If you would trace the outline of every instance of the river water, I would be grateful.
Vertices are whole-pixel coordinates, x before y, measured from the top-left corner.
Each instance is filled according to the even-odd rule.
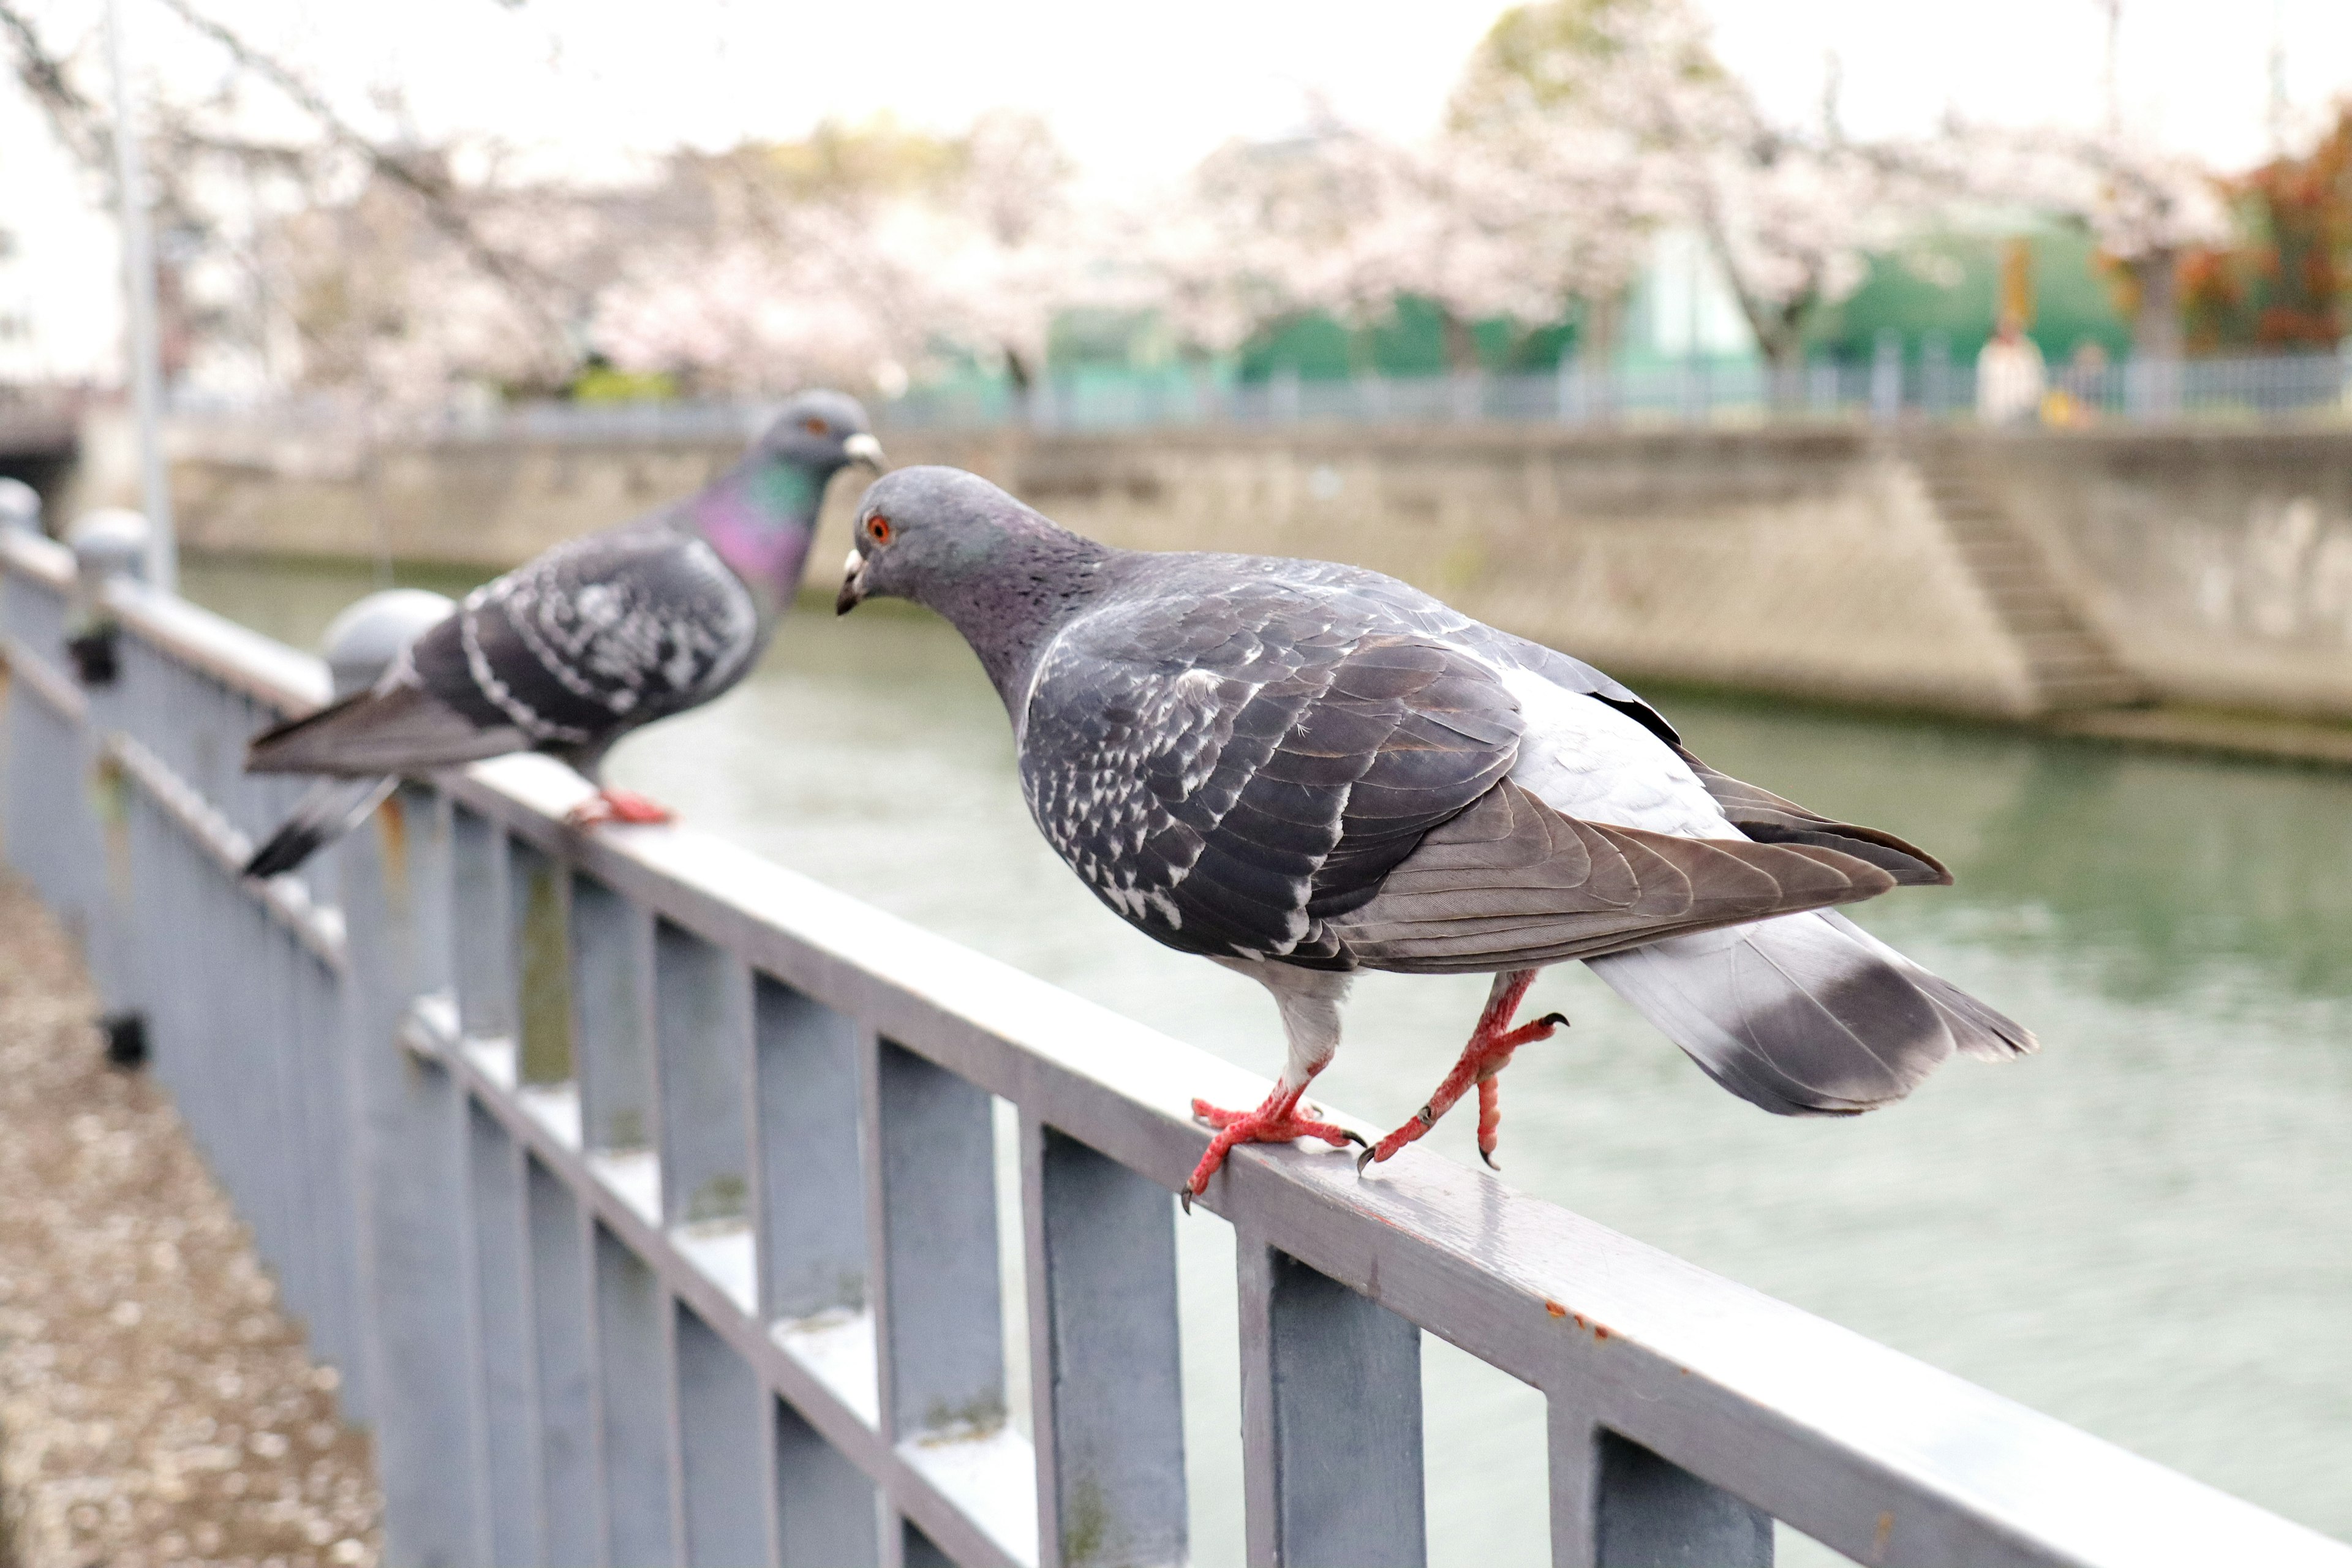
[[[1563,1010],[1574,1027],[1521,1054],[1503,1080],[1502,1179],[2326,1532],[2352,1537],[2352,774],[2144,752],[2000,731],[1668,693],[1658,703],[1709,763],[1834,816],[1880,826],[1929,847],[1955,868],[1955,889],[1899,890],[1853,911],[1862,924],[2033,1027],[2044,1052],[2010,1065],[1956,1060],[1903,1105],[1852,1121],[1773,1119],[1721,1091],[1580,965],[1546,973],[1527,1011]],[[1283,1055],[1274,1008],[1255,984],[1161,949],[1104,911],[1042,843],[1020,805],[1004,713],[951,630],[892,605],[793,617],[761,671],[725,701],[634,739],[614,754],[613,781],[658,795],[699,826],[1270,1077]],[[1545,1561],[1541,1397],[1433,1340],[1424,1340],[1432,1563],[1453,1568]],[[1231,1231],[1203,1214],[1181,1226],[1195,1562],[1241,1561]],[[1484,979],[1370,976],[1318,1096],[1383,1124],[1415,1110],[1457,1051],[1483,996]],[[305,647],[337,606],[372,585],[362,574],[192,562],[184,585],[199,600]],[[1430,1136],[1434,1148],[1472,1162],[1475,1115],[1457,1111]],[[1783,1563],[1832,1560],[1784,1531]]]

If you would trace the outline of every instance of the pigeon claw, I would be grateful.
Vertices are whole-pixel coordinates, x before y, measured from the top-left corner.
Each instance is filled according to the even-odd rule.
[[[1498,1086],[1496,1079],[1519,1047],[1545,1039],[1570,1021],[1557,1011],[1517,1027],[1508,1027],[1508,1011],[1484,1017],[1455,1066],[1427,1101],[1414,1115],[1363,1153],[1357,1162],[1360,1173],[1372,1163],[1384,1162],[1423,1135],[1474,1086],[1479,1100],[1478,1152],[1488,1168],[1500,1171],[1494,1158],[1499,1119]]]
[[[1242,1111],[1221,1108],[1197,1099],[1192,1103],[1193,1117],[1218,1131],[1179,1197],[1189,1215],[1192,1197],[1202,1194],[1234,1147],[1245,1142],[1285,1142],[1302,1138],[1317,1138],[1337,1148],[1351,1142],[1369,1150],[1368,1141],[1351,1131],[1301,1114],[1297,1106],[1302,1091],[1279,1085],[1255,1110]]]
[[[659,803],[632,791],[605,788],[572,808],[565,816],[566,825],[579,829],[607,824],[637,825],[660,825],[675,821],[675,813]]]

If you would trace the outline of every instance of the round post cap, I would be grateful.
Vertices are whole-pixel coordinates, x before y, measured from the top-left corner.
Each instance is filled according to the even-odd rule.
[[[345,607],[331,623],[322,638],[322,652],[330,667],[335,696],[340,699],[371,688],[412,640],[455,611],[455,602],[444,595],[418,589],[392,589],[372,594]]]
[[[79,571],[86,579],[124,574],[144,578],[151,532],[147,519],[138,511],[119,508],[99,508],[85,513],[69,527],[67,541],[75,555]]]
[[[39,533],[42,530],[43,505],[38,492],[28,484],[17,479],[0,477],[0,533],[12,531]]]

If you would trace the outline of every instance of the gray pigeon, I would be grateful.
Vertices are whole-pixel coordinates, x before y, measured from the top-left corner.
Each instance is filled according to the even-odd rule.
[[[246,866],[247,877],[285,873],[361,821],[391,789],[394,776],[530,749],[552,753],[600,785],[598,796],[573,816],[575,823],[667,821],[666,810],[632,793],[601,787],[599,766],[611,745],[633,729],[716,699],[751,670],[795,592],[825,489],[834,473],[854,462],[879,470],[883,458],[860,404],[843,394],[813,390],[795,396],[744,458],[696,495],[615,529],[568,541],[472,592],[447,618],[424,631],[372,689],[261,733],[248,746],[248,772],[328,774],[347,782],[314,790]]]
[[[1355,1137],[1300,1111],[1301,1096],[1339,1045],[1340,1005],[1356,970],[1493,974],[1491,998],[1457,1064],[1420,1112],[1360,1157],[1360,1168],[1416,1139],[1475,1084],[1481,1101],[1479,1148],[1491,1163],[1497,1114],[1495,1078],[1517,1047],[1549,1037],[1560,1016],[1514,1026],[1519,1001],[1540,967],[1581,959],[1730,1091],[1776,1114],[1855,1114],[1903,1097],[1955,1050],[1997,1059],[2036,1048],[2031,1034],[1865,933],[1830,907],[1950,877],[1934,858],[1887,833],[1830,820],[1707,767],[1681,746],[1674,727],[1631,690],[1579,660],[1474,621],[1402,582],[1349,565],[1268,557],[1121,551],[1068,532],[975,475],[929,466],[887,474],[863,498],[838,610],[877,595],[910,598],[948,618],[972,647],[1012,716],[1024,795],[1039,829],[1099,900],[1158,942],[1245,973],[1274,993],[1288,1037],[1287,1063],[1270,1098],[1246,1113],[1194,1101],[1194,1113],[1220,1130],[1186,1188],[1188,1205],[1237,1142]]]

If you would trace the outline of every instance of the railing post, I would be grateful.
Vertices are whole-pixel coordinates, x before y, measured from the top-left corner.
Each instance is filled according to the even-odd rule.
[[[493,1563],[524,1563],[542,1561],[537,1433],[533,1415],[536,1394],[530,1300],[525,1156],[503,1127],[480,1106],[467,1106],[469,1193],[476,1247],[478,1336],[481,1348],[481,1405],[486,1458],[485,1492]]]
[[[571,883],[571,974],[573,1043],[585,1152],[590,1166],[651,1224],[662,1220],[661,1173],[656,1152],[660,1123],[652,1007],[653,921],[648,912],[601,883],[575,873]],[[676,1511],[673,1329],[668,1292],[646,1264],[600,1223],[591,1226],[592,1322],[602,1401],[603,1494],[610,1559],[639,1568],[662,1568],[677,1560],[680,1527]]]
[[[756,1120],[753,1211],[759,1248],[760,1321],[768,1325],[854,1333],[856,1319],[870,1308],[866,1178],[860,1152],[862,1033],[855,1021],[767,976],[756,975],[752,990],[755,1081],[751,1108]],[[874,1568],[883,1552],[875,1486],[789,1407],[770,1400],[779,1556],[782,1568]]]
[[[600,1499],[602,1402],[594,1373],[588,1258],[590,1225],[563,1181],[535,1160],[526,1160],[524,1170],[539,1454],[539,1521],[546,1561],[556,1564],[604,1563],[604,1521]]]
[[[1243,1230],[1238,1234],[1243,1418],[1247,1559],[1251,1568],[1422,1568],[1426,1552],[1419,1330],[1408,1321]]]
[[[488,1558],[475,1416],[476,1358],[462,1094],[441,1065],[404,1049],[399,1039],[413,1002],[442,967],[426,946],[443,922],[425,908],[441,889],[431,864],[437,829],[434,797],[425,790],[404,786],[380,806],[369,827],[346,838],[339,852],[349,957],[346,1021],[360,1125],[373,1354],[370,1379],[385,1504],[388,1561],[408,1563],[467,1563]]]
[[[751,1212],[753,1066],[751,984],[748,969],[736,955],[678,926],[660,921],[655,934],[655,1016],[658,1067],[664,1224],[677,1244],[721,1283],[740,1310],[756,1311],[759,1300]],[[674,1313],[680,1498],[686,1562],[712,1568],[768,1562],[775,1504],[768,1397],[744,1361],[695,1312],[679,1305]]]
[[[1596,1422],[1588,1405],[1571,1394],[1554,1393],[1550,1399],[1549,1426],[1553,1568],[1771,1568],[1774,1553],[1773,1521],[1759,1510]]]
[[[986,1090],[887,1038],[867,1037],[862,1072],[869,1141],[866,1148],[868,1233],[874,1239],[874,1287],[881,1429],[886,1439],[911,1456],[919,1454],[919,1439],[982,1436],[1001,1426],[1005,1417],[1001,1284],[998,1268],[992,1102]],[[885,1543],[914,1564],[929,1544],[910,1521],[901,1521]]]
[[[1187,1560],[1187,1521],[1172,1200],[1165,1189],[1024,1113],[1021,1136],[1034,1428],[1039,1477],[1040,1568],[1079,1568],[1181,1563]]]

